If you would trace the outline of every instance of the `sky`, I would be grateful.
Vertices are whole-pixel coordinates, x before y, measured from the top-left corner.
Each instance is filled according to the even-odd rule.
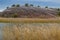
[[[7,6],[11,6],[13,4],[17,4],[24,5],[26,3],[32,4],[36,6],[39,5],[42,7],[48,6],[49,7],[60,8],[60,0],[0,0],[0,11],[4,10]]]

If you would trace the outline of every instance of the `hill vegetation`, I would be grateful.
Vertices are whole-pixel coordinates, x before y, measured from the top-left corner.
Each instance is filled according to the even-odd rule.
[[[44,8],[42,8],[38,5],[36,8],[33,4],[29,4],[27,3],[23,6],[18,5],[20,4],[14,4],[10,6],[12,7],[8,7],[1,13],[0,14],[1,17],[12,18],[54,18],[58,16],[60,16],[60,11],[59,13],[60,9],[58,8],[59,9],[55,8],[50,8],[47,6]]]

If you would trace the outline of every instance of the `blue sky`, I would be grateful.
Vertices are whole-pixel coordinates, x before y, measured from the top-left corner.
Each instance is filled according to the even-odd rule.
[[[56,7],[60,8],[60,0],[0,0],[0,11],[4,10],[7,6],[11,6],[13,4],[18,4],[22,5],[26,3],[33,4],[37,6],[38,5],[43,6]]]

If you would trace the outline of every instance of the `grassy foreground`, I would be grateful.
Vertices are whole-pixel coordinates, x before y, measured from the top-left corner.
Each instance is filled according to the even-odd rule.
[[[3,40],[60,40],[60,27],[55,26],[47,27],[41,26],[43,27],[38,26],[34,27],[30,25],[26,25],[22,26],[23,25],[18,26],[14,25],[15,26],[9,27],[8,26],[3,28]]]
[[[0,22],[8,23],[12,22],[10,23],[60,23],[60,19],[51,19],[53,18],[49,19],[45,19],[33,18],[0,18]]]

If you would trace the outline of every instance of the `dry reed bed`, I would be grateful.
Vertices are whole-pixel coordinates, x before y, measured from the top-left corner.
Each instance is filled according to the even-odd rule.
[[[34,18],[0,18],[0,22],[7,23],[11,22],[12,23],[60,23],[60,19],[58,18],[52,18],[46,19]]]
[[[39,27],[41,26],[37,26],[25,25],[27,26],[23,25],[18,25],[20,26],[15,25],[12,27],[8,27],[8,26],[3,28],[3,32],[4,36],[3,35],[4,39],[5,40],[60,40],[60,27],[59,27],[55,25],[54,25],[50,27],[45,27],[43,26]]]

